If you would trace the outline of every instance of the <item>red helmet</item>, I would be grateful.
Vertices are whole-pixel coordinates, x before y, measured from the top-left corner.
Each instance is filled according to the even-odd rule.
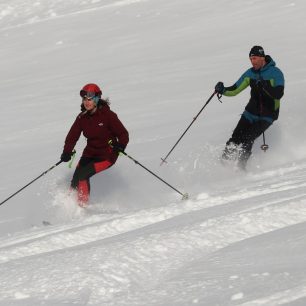
[[[81,89],[80,94],[81,97],[87,96],[88,97],[95,97],[93,96],[101,97],[102,93],[102,92],[98,85],[97,85],[93,83],[89,83],[91,84],[87,84]]]

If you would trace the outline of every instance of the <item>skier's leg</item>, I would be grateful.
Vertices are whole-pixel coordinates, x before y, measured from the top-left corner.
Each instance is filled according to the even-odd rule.
[[[79,206],[84,207],[85,207],[89,204],[88,203],[90,191],[90,183],[89,179],[85,180],[80,180],[78,183],[77,191],[78,201]]]
[[[98,159],[86,158],[82,157],[78,165],[73,177],[71,184],[71,188],[77,189],[78,193],[78,201],[80,206],[86,207],[89,199],[90,191],[90,177],[97,173],[102,171],[110,167],[112,163],[106,160],[102,161]]]
[[[73,177],[71,183],[71,188],[73,189],[77,189],[79,181],[80,181],[80,176],[84,176],[84,169],[89,163],[93,161],[93,159],[91,158],[85,157],[81,157],[81,159],[80,159],[73,175]]]
[[[249,129],[245,133],[241,143],[242,143],[242,147],[239,153],[239,166],[243,169],[245,169],[246,165],[247,162],[252,153],[252,148],[255,141],[265,130],[267,130],[272,123],[269,122],[264,120],[260,120],[252,124]]]
[[[105,160],[103,161],[95,162],[94,165],[95,173],[98,173],[107,169],[114,164],[107,160]]]
[[[71,188],[76,190],[77,192],[77,198],[79,206],[83,207],[87,205],[89,199],[90,189],[90,184],[89,177],[93,175],[95,173],[92,165],[95,159],[86,157],[81,157],[81,158],[77,166],[72,179],[71,184]]]
[[[222,155],[222,158],[227,160],[231,160],[236,158],[237,151],[237,147],[244,141],[246,131],[250,128],[251,124],[244,116],[241,116],[240,120],[238,121],[237,125],[234,130],[231,137],[226,143],[226,145]]]

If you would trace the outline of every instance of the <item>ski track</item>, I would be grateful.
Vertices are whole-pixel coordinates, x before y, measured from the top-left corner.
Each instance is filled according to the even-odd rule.
[[[287,304],[287,305],[292,302],[297,301],[301,298],[305,302],[297,305],[305,305],[306,290],[306,286],[301,285],[290,289],[275,293],[275,294],[241,304],[238,305],[241,306],[249,306],[270,305],[282,305]]]
[[[142,305],[135,294],[132,300],[121,301],[119,292],[131,290],[140,291],[156,287],[172,271],[202,257],[240,241],[306,221],[305,165],[301,164],[297,169],[295,165],[282,170],[285,174],[280,181],[276,171],[262,174],[261,179],[252,173],[247,177],[248,183],[243,190],[225,190],[217,195],[199,194],[198,198],[183,202],[173,203],[168,206],[125,214],[96,215],[85,217],[83,221],[64,225],[53,225],[24,234],[17,234],[9,238],[1,240],[0,259],[3,280],[0,292],[3,301],[20,298],[35,297],[42,299],[46,298],[44,288],[48,288],[48,296],[55,292],[69,303],[79,300],[85,300],[87,304],[104,303],[111,305],[129,303],[135,305]],[[289,301],[288,292],[281,292],[241,305],[260,305],[270,302]],[[16,280],[9,279],[11,269],[18,269],[20,277]],[[8,290],[7,283],[14,282],[16,288],[25,288],[19,293],[14,289]],[[84,288],[78,292],[67,293],[70,286]],[[306,291],[304,287],[290,290],[301,294]],[[83,257],[79,257],[74,247],[81,248]],[[61,282],[68,283],[68,287],[61,288]],[[59,258],[63,258],[62,266],[58,266]],[[85,268],[78,270],[80,265]],[[82,271],[88,271],[85,276]],[[278,184],[274,178],[278,177]],[[284,193],[280,198],[279,193]],[[77,284],[82,279],[82,284]],[[171,256],[171,261],[167,260]]]
[[[26,285],[23,294],[30,296],[43,294],[43,288],[48,287],[49,293],[56,290],[60,294],[59,284],[68,282],[73,286],[83,278],[84,282],[80,285],[93,289],[89,301],[94,304],[100,302],[106,303],[113,299],[117,291],[128,290],[132,285],[141,290],[156,286],[172,269],[176,269],[191,261],[242,240],[298,223],[306,221],[306,209],[305,205],[306,195],[301,195],[300,200],[288,198],[262,207],[240,211],[214,218],[207,218],[200,217],[198,212],[188,218],[185,224],[186,217],[161,224],[155,223],[138,233],[130,231],[122,235],[113,236],[103,240],[99,246],[86,244],[82,259],[74,249],[66,249],[39,257],[30,257],[20,265],[18,260],[4,266],[3,273],[3,279],[10,282],[10,270],[19,268],[20,278],[14,282],[16,286]],[[2,298],[13,298],[17,292],[8,290],[4,292],[0,290]],[[58,265],[59,258],[63,258],[62,254],[63,250],[66,254],[62,263],[63,267],[67,264],[67,271],[61,269]],[[77,268],[81,265],[86,267],[87,275],[80,275]],[[29,245],[19,252],[26,252],[35,247],[33,245]],[[103,284],[102,291],[97,288],[95,284]],[[34,271],[29,273],[27,265]],[[165,259],[170,258],[174,259],[171,262]],[[15,256],[14,252],[6,255]],[[79,234],[75,232],[73,239]],[[26,288],[28,283],[30,289]],[[179,250],[176,245],[180,245]],[[71,280],[71,275],[75,276]],[[35,288],[39,288],[37,293]]]
[[[50,229],[36,230],[30,233],[13,238],[5,239],[0,241],[1,245],[0,263],[6,262],[17,258],[35,255],[85,244],[104,239],[139,229],[144,227],[188,214],[192,215],[192,212],[201,213],[201,219],[215,220],[216,215],[220,214],[220,209],[212,209],[221,205],[225,206],[221,214],[226,214],[237,209],[243,214],[258,208],[266,208],[275,204],[279,204],[279,200],[274,200],[273,196],[274,192],[283,192],[284,194],[282,202],[298,201],[303,200],[306,196],[306,192],[295,194],[299,191],[305,190],[306,185],[305,183],[298,185],[295,182],[295,188],[288,186],[286,188],[282,185],[277,189],[275,185],[272,191],[268,188],[250,192],[244,197],[240,194],[227,197],[214,197],[199,201],[189,201],[185,203],[172,204],[169,207],[150,210],[146,210],[127,215],[111,216],[105,220],[105,216],[95,216],[89,217],[84,224],[80,223],[67,225],[50,226]],[[258,197],[265,197],[263,204],[258,205]],[[234,201],[240,201],[243,199],[249,203],[238,204]],[[211,207],[212,213],[207,209]]]
[[[292,220],[287,220],[290,224],[306,221],[306,212],[303,208],[303,202],[306,197],[306,184],[304,166],[297,172],[296,166],[281,170],[287,174],[282,177],[284,181],[280,182],[279,175],[266,175],[269,181],[259,180],[261,184],[256,184],[257,176],[250,175],[248,188],[226,191],[220,192],[216,195],[201,194],[195,199],[173,203],[165,207],[143,210],[127,214],[96,215],[85,217],[82,221],[78,220],[69,224],[49,226],[42,229],[35,229],[25,234],[16,234],[9,238],[0,239],[0,263],[11,261],[19,258],[41,254],[87,244],[92,242],[114,237],[121,234],[135,231],[167,220],[176,219],[168,224],[176,223],[180,217],[188,215],[198,222],[204,219],[209,225],[222,218],[230,218],[230,214],[234,212],[247,216],[251,211],[254,215],[258,209],[264,214],[266,210],[276,210],[282,206],[290,210],[287,217],[292,213]],[[275,193],[283,193],[281,201],[274,197]],[[294,209],[294,203],[302,203],[301,208]],[[280,220],[279,227],[284,226],[285,220]],[[271,224],[272,229],[277,228],[278,224]],[[271,177],[277,178],[277,184]],[[199,216],[199,221],[195,216]]]
[[[47,4],[47,8],[38,1],[35,4],[31,1],[28,2],[23,0],[10,1],[10,4],[4,4],[0,5],[0,23],[5,25],[0,31],[4,31],[28,25],[43,22],[57,18],[63,18],[76,15],[112,8],[121,7],[148,1],[149,0],[128,0],[108,1],[108,4],[101,4],[97,6],[98,3],[94,1],[82,1],[83,9],[72,11],[72,12],[68,10],[72,7],[69,2],[80,2],[78,1],[53,1]],[[65,12],[66,7],[67,11]]]

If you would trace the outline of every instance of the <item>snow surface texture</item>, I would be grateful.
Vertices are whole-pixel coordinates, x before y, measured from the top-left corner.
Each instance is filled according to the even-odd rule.
[[[1,171],[0,201],[3,200],[57,162],[62,150],[64,139],[79,110],[79,90],[86,83],[95,82],[101,85],[104,97],[110,97],[111,106],[131,133],[127,152],[179,190],[190,194],[190,200],[182,201],[179,195],[123,155],[114,167],[92,178],[92,192],[90,206],[85,210],[77,207],[67,191],[73,170],[62,164],[1,206],[0,223],[0,305],[162,305],[300,305],[306,305],[306,160],[304,87],[306,82],[306,59],[304,34],[306,1],[264,0],[166,0],[92,0],[40,1],[13,0],[0,3],[1,70],[2,116],[0,123]],[[270,149],[265,153],[260,150],[262,139],[257,140],[246,173],[220,166],[218,158],[248,99],[248,90],[233,98],[224,97],[222,105],[215,97],[206,108],[170,156],[167,164],[160,166],[160,158],[164,157],[212,93],[215,83],[220,80],[229,86],[249,67],[248,52],[254,44],[261,44],[285,74],[286,86],[279,119],[265,134]],[[76,148],[78,159],[86,142],[81,138]]]

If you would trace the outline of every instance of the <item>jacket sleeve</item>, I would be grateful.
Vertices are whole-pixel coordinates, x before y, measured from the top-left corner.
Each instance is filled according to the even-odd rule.
[[[265,85],[267,86],[263,87],[263,91],[268,95],[274,99],[280,100],[282,97],[284,93],[284,86],[279,86],[273,87],[270,85]]]
[[[229,87],[225,87],[225,90],[223,94],[225,96],[235,96],[245,89],[247,87],[250,85],[250,78],[248,74],[249,70],[242,75],[241,76],[235,84]]]
[[[126,147],[129,141],[129,134],[127,130],[114,112],[110,111],[109,113],[110,119],[109,124],[110,126],[109,127],[111,131],[112,135],[113,135],[116,137],[116,141],[125,147]]]
[[[64,149],[63,151],[68,153],[72,152],[81,134],[82,130],[80,120],[80,116],[78,116],[72,126],[71,126],[70,130],[67,135],[65,141]]]
[[[265,81],[264,84],[263,89],[266,93],[267,94],[274,99],[281,99],[284,93],[284,83],[285,83],[283,74],[280,69],[276,68],[275,68],[273,72],[273,74],[270,80],[269,81]]]

